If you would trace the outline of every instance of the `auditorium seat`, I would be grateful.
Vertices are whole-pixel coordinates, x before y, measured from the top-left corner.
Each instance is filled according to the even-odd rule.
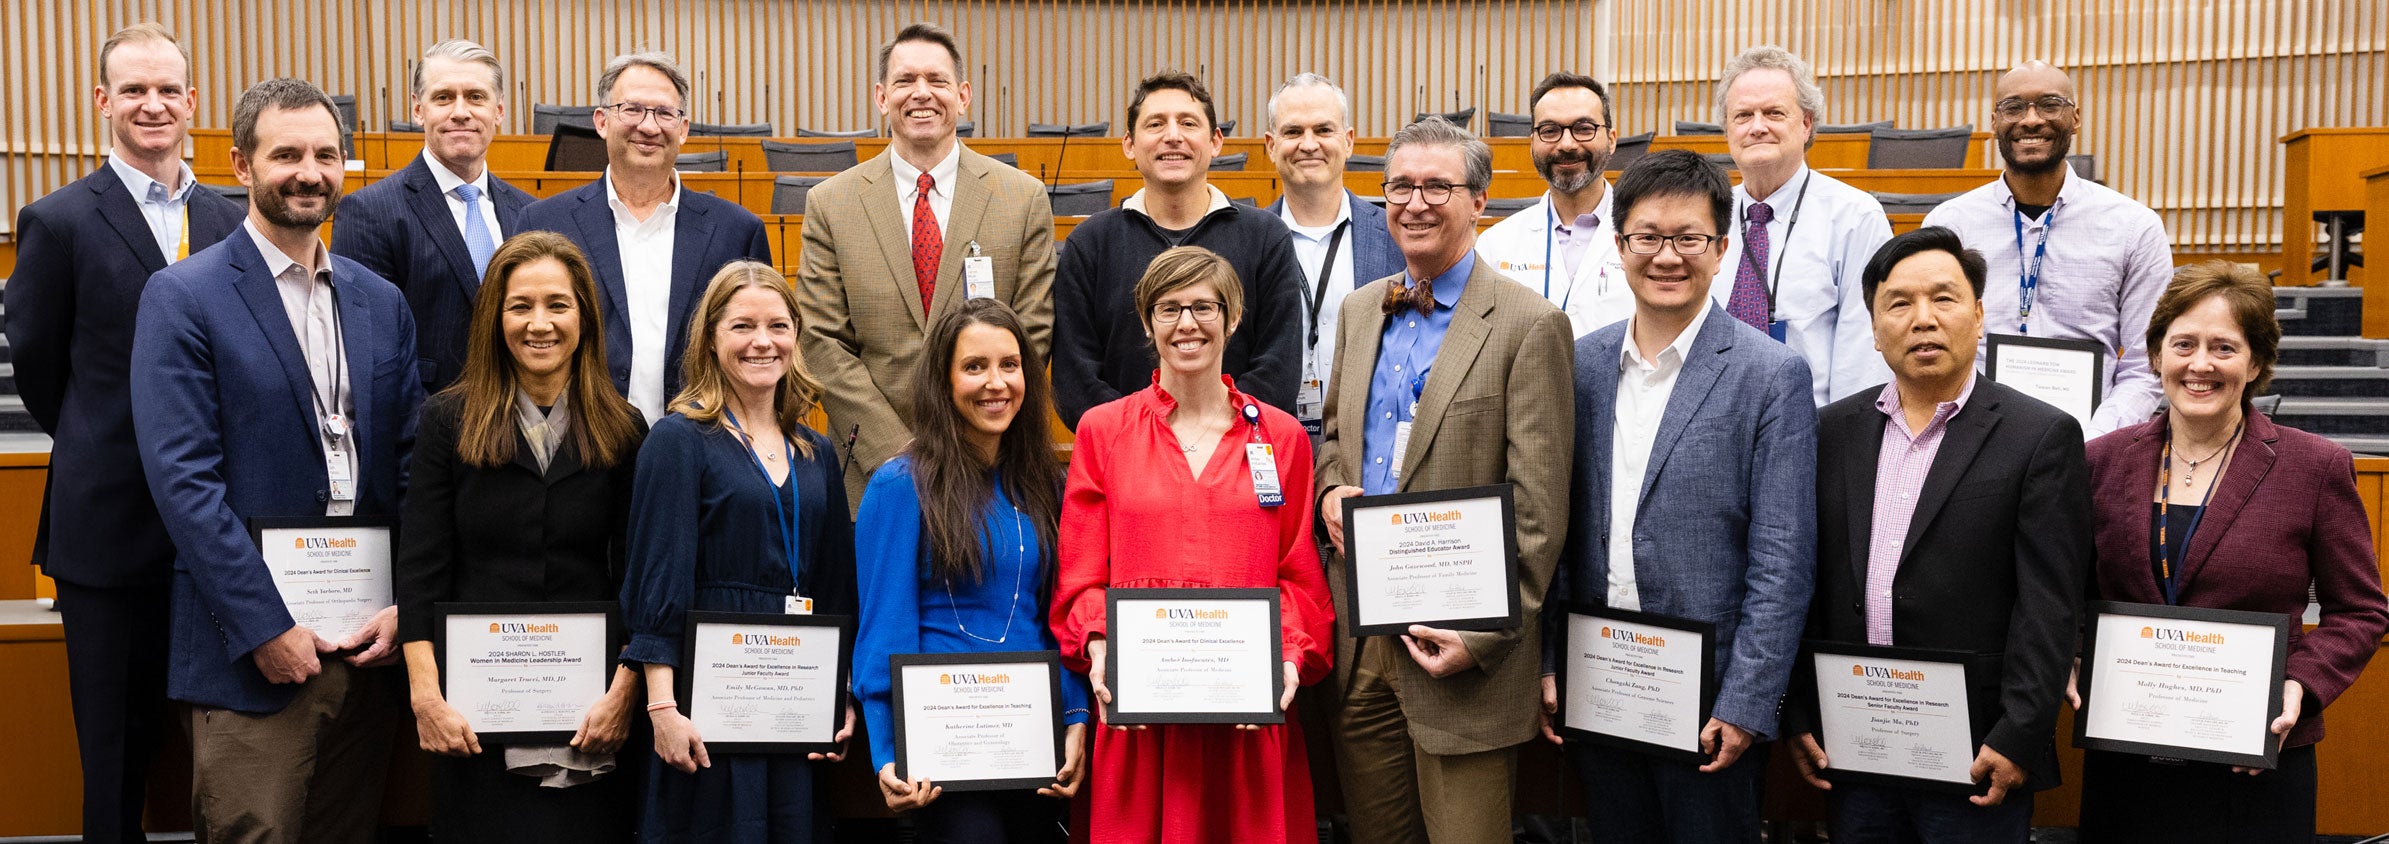
[[[821,130],[799,127],[796,136],[802,138],[871,138],[877,136],[877,130],[868,128],[855,130]]]
[[[1730,171],[1738,168],[1730,153],[1702,153],[1703,158],[1708,161]]]
[[[1541,201],[1541,197],[1528,197],[1524,198],[1496,198],[1487,200],[1483,216],[1498,218],[1505,218],[1532,206]]]
[[[1353,154],[1346,160],[1346,171],[1351,172],[1384,172],[1386,165],[1386,157],[1377,155]]]
[[[1725,133],[1721,124],[1695,121],[1678,120],[1673,123],[1674,134],[1681,136],[1686,135],[1721,135]]]
[[[1894,128],[1894,121],[1888,120],[1861,123],[1843,124],[1820,124],[1815,127],[1814,134],[1868,134],[1877,129],[1887,129]]]
[[[341,134],[343,149],[348,158],[355,158],[354,149],[354,136],[358,127],[357,97],[351,93],[330,96],[335,106]]]
[[[1025,136],[1032,138],[1049,137],[1101,137],[1109,134],[1110,128],[1109,121],[1071,125],[1067,124],[1028,123]]]
[[[723,124],[691,123],[689,135],[693,137],[770,137],[774,135],[773,127],[768,123],[740,124]]]
[[[807,197],[811,188],[827,180],[830,177],[782,175],[775,177],[771,203],[771,213],[783,215],[805,213]]]
[[[551,172],[581,172],[602,171],[607,167],[608,158],[604,140],[592,127],[559,120],[552,127],[544,170]]]
[[[957,124],[956,130],[957,136],[966,138],[975,136],[975,121],[962,121]]]
[[[2066,158],[2068,165],[2073,168],[2077,175],[2084,179],[2105,184],[2099,178],[2096,155],[2090,154],[2069,154]]]
[[[1655,132],[1645,132],[1638,134],[1619,138],[1607,167],[1611,170],[1623,170],[1635,160],[1647,153],[1655,136]]]
[[[724,149],[691,153],[683,153],[677,156],[675,170],[681,172],[723,172],[727,170],[728,155]]]
[[[1233,135],[1238,125],[1238,121],[1234,120],[1223,120],[1218,122],[1216,127],[1220,134],[1225,135]]]
[[[1530,115],[1495,112],[1488,112],[1489,124],[1488,137],[1526,137],[1531,136],[1533,122]]]
[[[1248,164],[1249,153],[1240,152],[1213,157],[1207,169],[1213,171],[1241,171],[1249,169]]]
[[[1478,109],[1474,106],[1464,109],[1446,112],[1420,112],[1414,116],[1413,123],[1421,121],[1430,116],[1440,116],[1450,123],[1462,129],[1470,129]]]
[[[1954,169],[1968,166],[1967,157],[1973,145],[1971,123],[1958,126],[1934,129],[1908,130],[1881,128],[1872,130],[1868,156],[1868,169]]]
[[[1940,204],[1963,194],[1963,192],[1956,192],[1932,194],[1917,194],[1886,192],[1869,192],[1881,204],[1886,214],[1917,214],[1928,213]]]
[[[760,142],[769,170],[778,173],[835,173],[854,167],[859,162],[855,144],[852,140],[814,143],[786,143],[767,139]]]
[[[387,131],[394,133],[421,133],[425,130],[421,124],[408,121],[400,121],[395,120],[387,122]]]
[[[216,193],[221,196],[246,206],[248,199],[248,187],[237,184],[221,184],[202,182],[203,187]]]
[[[1114,183],[1111,179],[1093,182],[1052,185],[1048,187],[1053,215],[1058,216],[1087,216],[1110,208]]]
[[[988,154],[988,157],[1003,164],[1017,168],[1018,166],[1018,156],[1016,152],[1008,151]]]
[[[599,107],[592,105],[572,105],[535,104],[532,110],[533,121],[531,133],[539,135],[552,135],[555,126],[561,123],[594,129],[593,112]]]

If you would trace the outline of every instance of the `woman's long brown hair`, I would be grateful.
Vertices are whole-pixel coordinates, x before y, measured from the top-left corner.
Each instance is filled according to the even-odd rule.
[[[912,383],[913,439],[908,447],[932,574],[949,583],[980,583],[985,573],[981,539],[999,478],[1010,501],[1034,524],[1042,547],[1041,560],[1053,559],[1063,477],[1048,424],[1052,410],[1045,360],[1029,340],[1019,316],[996,299],[971,299],[933,325],[925,340]],[[1016,414],[999,440],[991,467],[967,441],[968,424],[955,402],[951,376],[959,335],[971,325],[987,325],[1010,332],[1020,350],[1023,385]]]
[[[557,260],[571,277],[579,328],[565,387],[571,421],[568,436],[585,467],[606,469],[623,457],[638,434],[635,409],[614,389],[606,360],[602,313],[591,267],[582,252],[562,234],[534,230],[509,238],[493,255],[471,313],[465,362],[458,380],[440,393],[459,397],[462,406],[458,444],[459,458],[468,465],[493,468],[514,460],[517,437],[516,395],[520,384],[518,366],[502,330],[504,306],[512,276],[523,267],[542,260]]]

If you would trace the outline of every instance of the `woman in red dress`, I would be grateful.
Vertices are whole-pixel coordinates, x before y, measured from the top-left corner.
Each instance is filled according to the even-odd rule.
[[[1191,724],[1097,730],[1086,794],[1090,839],[1103,842],[1316,841],[1311,785],[1303,740],[1291,708],[1295,688],[1322,680],[1331,665],[1332,612],[1308,517],[1312,491],[1311,444],[1295,418],[1239,392],[1221,370],[1222,353],[1243,309],[1242,285],[1226,260],[1201,247],[1178,247],[1158,255],[1138,284],[1133,301],[1161,360],[1153,387],[1092,409],[1080,420],[1063,503],[1052,626],[1068,668],[1087,674],[1098,702],[1111,701],[1105,682],[1106,592],[1109,587],[1277,588],[1280,592],[1286,721],[1281,725]],[[1267,445],[1284,502],[1264,506],[1247,463],[1251,444]]]

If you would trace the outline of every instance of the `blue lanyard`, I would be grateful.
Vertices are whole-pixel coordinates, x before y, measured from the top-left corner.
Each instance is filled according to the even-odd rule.
[[[1402,410],[1402,421],[1414,421],[1418,403],[1423,395],[1423,386],[1428,374],[1432,367],[1420,370],[1410,379],[1408,386],[1413,398]]]
[[[1546,231],[1546,250],[1542,291],[1544,297],[1548,302],[1549,283],[1556,266],[1553,260],[1553,246],[1559,224],[1556,208],[1547,197],[1545,201],[1548,220]],[[1562,311],[1566,311],[1573,294],[1573,271],[1571,270],[1563,289],[1563,299],[1558,305]]]
[[[2049,242],[2054,226],[2054,206],[2044,216],[2043,233],[2028,263],[2024,259],[2024,218],[2021,211],[2012,211],[2021,273],[2019,299],[2019,334],[2029,334],[2029,320]]]
[[[787,506],[783,507],[780,500],[781,487],[773,483],[767,470],[752,450],[752,440],[732,411],[724,410],[731,425],[740,435],[752,465],[756,468],[772,498],[772,509],[783,541],[786,560],[791,575],[792,593],[801,595],[801,572],[796,533],[797,516],[794,489],[794,463],[795,453],[792,440],[783,434],[789,473],[785,480],[789,493]]]

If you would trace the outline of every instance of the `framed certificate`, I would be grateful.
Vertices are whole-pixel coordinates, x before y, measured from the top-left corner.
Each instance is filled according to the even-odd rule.
[[[1974,727],[1967,654],[1945,651],[1812,641],[1805,648],[1815,677],[1819,720],[1818,740],[1832,766],[1823,773],[1827,779],[1969,794],[1982,793],[1985,788],[1969,776],[1982,736]]]
[[[1053,784],[1063,762],[1060,684],[1062,672],[1057,651],[896,655],[890,656],[896,775],[908,781],[924,777],[943,790],[961,791],[1036,788]]]
[[[1277,705],[1284,690],[1279,594],[1276,588],[1115,588],[1107,591],[1107,632],[1106,679],[1114,700],[1106,706],[1106,718],[1114,724],[1216,723],[1280,724],[1284,714]]]
[[[2087,428],[2097,406],[2102,401],[2108,350],[2104,344],[2093,340],[2051,338],[1986,332],[1986,373],[1993,381],[2016,389],[2070,414]]]
[[[359,629],[379,611],[394,604],[391,572],[393,520],[387,517],[316,517],[250,518],[250,533],[293,620],[328,640],[338,640]]]
[[[443,694],[482,741],[494,743],[562,743],[572,739],[587,708],[603,696],[612,678],[621,631],[613,602],[555,602],[551,603],[443,603],[434,605],[434,640]]]
[[[1520,626],[1513,490],[1506,484],[1440,491],[1344,498],[1348,576],[1345,583],[1353,636],[1399,635],[1415,624],[1450,630],[1499,630]]]
[[[676,672],[677,698],[684,714],[692,721],[711,752],[758,753],[835,752],[848,698],[847,644],[854,620],[839,616],[728,613],[691,611],[688,616],[681,671]]]
[[[1565,650],[1556,667],[1561,706],[1556,726],[1561,735],[1704,764],[1711,760],[1700,748],[1700,732],[1710,715],[1717,693],[1713,624],[1603,607],[1571,606],[1565,616]]]
[[[2080,690],[2083,705],[2075,720],[2077,747],[2268,769],[2275,768],[2281,739],[2269,732],[2270,723],[2281,713],[2291,615],[2112,602],[2090,602]]]

